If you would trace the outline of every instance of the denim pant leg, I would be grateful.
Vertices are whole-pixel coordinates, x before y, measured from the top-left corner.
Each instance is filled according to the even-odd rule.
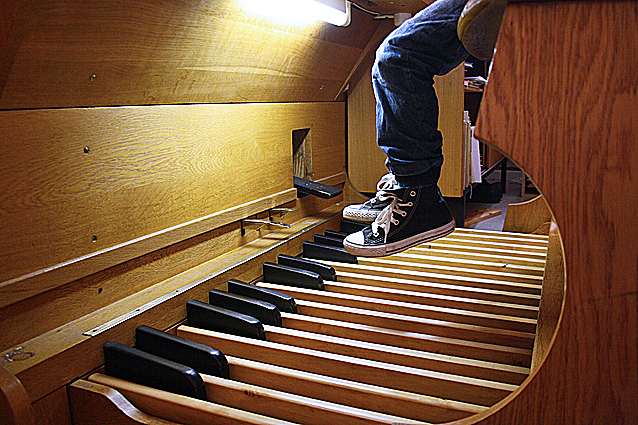
[[[470,56],[457,36],[457,25],[459,17],[467,0],[437,0],[393,31],[384,41],[377,51],[372,73],[374,90],[377,101],[377,138],[379,146],[387,155],[386,164],[389,170],[400,179],[423,174],[436,183],[443,162],[442,147],[442,136],[438,129],[438,101],[433,86],[435,75],[445,75]]]

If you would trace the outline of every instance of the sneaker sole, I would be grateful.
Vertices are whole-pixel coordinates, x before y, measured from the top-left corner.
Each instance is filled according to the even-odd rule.
[[[369,246],[353,244],[344,239],[344,246],[347,252],[355,256],[370,257],[380,257],[395,254],[426,242],[441,238],[453,232],[455,228],[455,222],[451,221],[445,225],[411,237],[406,239],[388,244]]]
[[[343,218],[354,221],[369,224],[375,220],[379,213],[364,213],[353,211],[349,211],[343,210]]]

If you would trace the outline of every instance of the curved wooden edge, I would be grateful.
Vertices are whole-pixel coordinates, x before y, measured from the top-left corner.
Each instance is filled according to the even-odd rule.
[[[498,46],[476,129],[478,137],[496,144],[527,171],[550,205],[563,237],[566,273],[569,279],[560,322],[550,350],[536,370],[519,389],[484,413],[455,424],[505,425],[510,424],[635,424],[638,407],[637,350],[638,282],[636,264],[638,249],[636,244],[638,205],[629,200],[636,185],[638,151],[631,142],[638,133],[638,124],[628,113],[637,102],[637,91],[626,91],[628,81],[635,82],[637,77],[632,67],[632,54],[638,47],[636,40],[625,35],[638,29],[638,3],[620,0],[582,2],[570,1],[510,3],[507,8]],[[605,81],[601,86],[590,79],[592,63],[602,64],[594,81]],[[587,84],[573,84],[585,80]]]
[[[550,226],[548,253],[543,282],[543,287],[539,309],[538,321],[531,366],[532,372],[538,369],[545,359],[554,341],[564,306],[566,286],[566,281],[563,244],[558,227],[553,221]]]
[[[552,214],[542,195],[540,195],[530,200],[519,203],[508,205],[503,226],[503,232],[533,233],[537,232],[545,223],[552,221]]]
[[[105,425],[179,425],[178,423],[154,417],[142,412],[134,406],[119,392],[109,387],[96,383],[80,380],[69,386],[68,390],[70,407],[74,425],[94,425],[98,419],[100,424]]]
[[[18,379],[8,371],[4,366],[0,365],[0,416],[6,425],[35,425],[35,421],[34,412],[28,394]]]

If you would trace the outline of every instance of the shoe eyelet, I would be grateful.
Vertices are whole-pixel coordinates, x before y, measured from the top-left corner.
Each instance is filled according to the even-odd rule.
[[[415,195],[416,197],[416,191],[411,191],[410,194],[410,196],[414,197]]]

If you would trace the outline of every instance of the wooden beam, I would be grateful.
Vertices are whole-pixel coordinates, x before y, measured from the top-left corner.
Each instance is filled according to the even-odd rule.
[[[528,367],[530,363],[531,349],[527,349],[458,339],[452,336],[448,337],[419,333],[415,330],[410,331],[385,328],[365,323],[356,323],[296,314],[282,313],[283,326],[288,329],[295,329],[320,334],[374,343],[385,344],[403,348],[433,352],[441,354],[504,364]]]
[[[532,318],[502,315],[498,314],[466,310],[459,308],[463,303],[458,305],[441,307],[430,304],[425,304],[388,300],[344,293],[338,293],[279,285],[262,284],[264,287],[276,289],[278,291],[286,293],[294,297],[300,307],[305,307],[305,301],[328,304],[332,306],[341,306],[356,309],[364,309],[373,312],[380,312],[392,314],[400,314],[414,317],[480,326],[491,328],[508,329],[517,331],[534,333],[536,326],[536,315]]]
[[[532,319],[537,319],[539,307],[494,301],[487,301],[473,298],[471,293],[465,297],[457,296],[450,296],[379,287],[338,282],[324,281],[325,292],[390,301],[403,302],[414,304],[433,306],[494,314],[499,315],[521,317]],[[299,299],[307,299],[301,294],[308,293],[302,288],[292,288],[288,286],[258,282],[259,286],[290,294],[295,298],[299,294]],[[316,295],[316,301],[321,300],[322,292],[310,292]],[[325,302],[331,302],[327,298]]]
[[[372,385],[385,386],[390,388],[485,406],[492,405],[509,394],[516,386],[471,378],[463,377],[384,363],[274,343],[249,339],[185,326],[180,326],[177,330],[178,335],[206,345],[212,346],[229,355],[314,373],[319,373]]]
[[[330,336],[285,328],[265,325],[267,341],[305,348],[399,365],[492,381],[519,385],[529,374],[529,368],[525,368],[443,355],[418,350],[414,350],[357,340]]]
[[[391,415],[402,416],[415,420],[429,422],[446,422],[466,417],[486,409],[479,406],[436,398],[353,381],[281,367],[231,356],[226,356],[228,360],[231,379],[282,391],[289,391],[300,395],[338,403]]]

